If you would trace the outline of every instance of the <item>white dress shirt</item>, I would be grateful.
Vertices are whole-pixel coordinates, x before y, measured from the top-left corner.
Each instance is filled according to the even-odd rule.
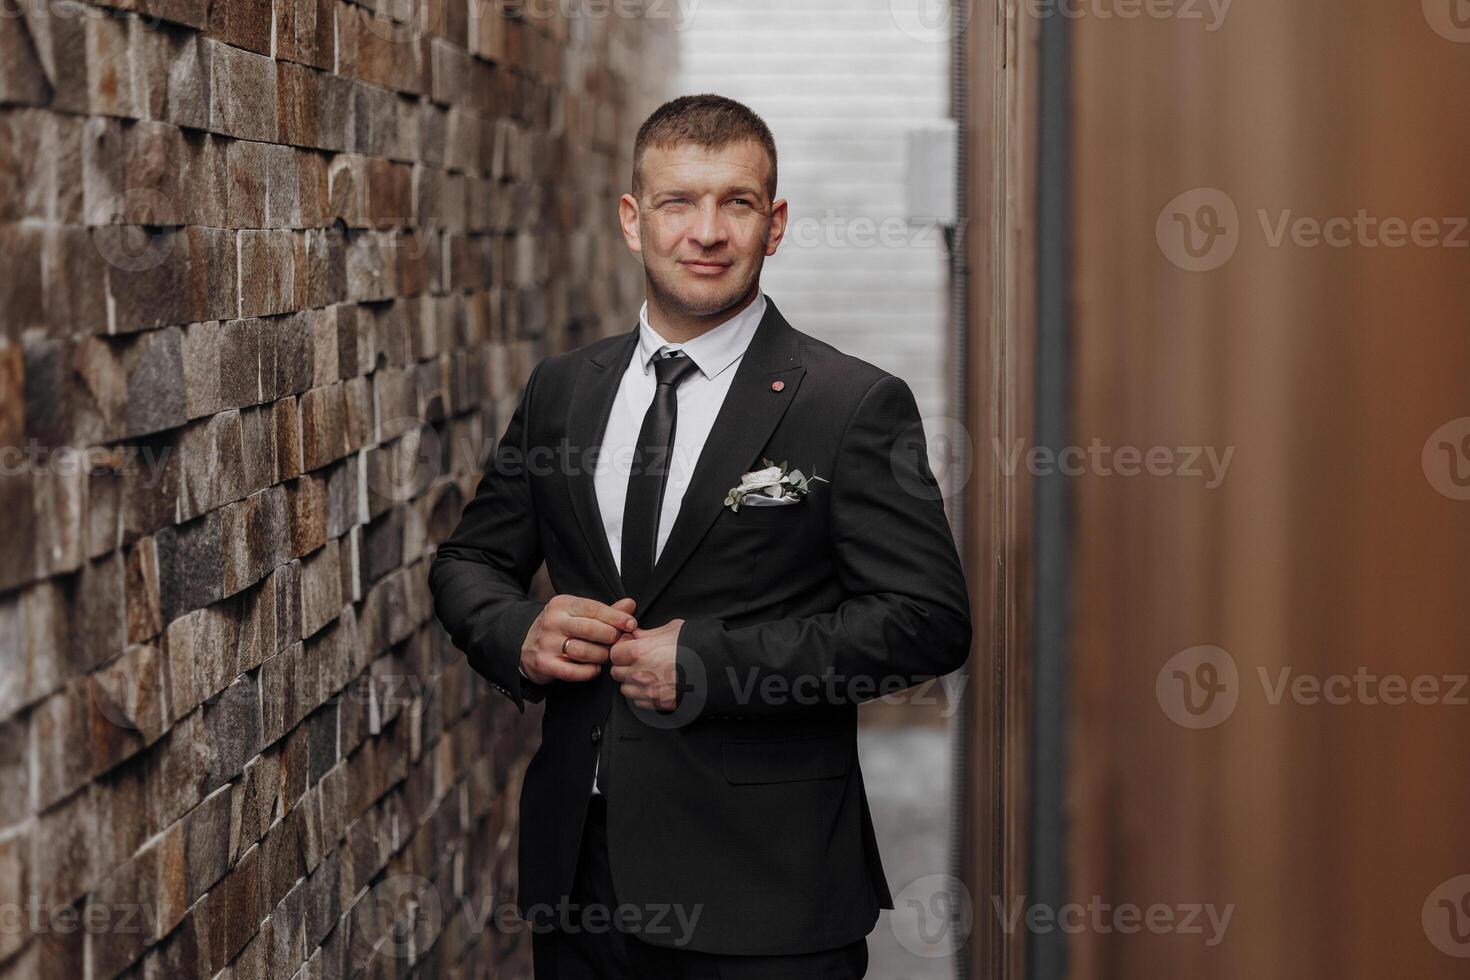
[[[653,400],[658,381],[651,362],[661,351],[682,350],[699,368],[676,388],[677,410],[674,439],[656,538],[655,562],[662,551],[677,516],[690,479],[743,356],[765,312],[768,301],[759,289],[755,300],[730,319],[683,344],[666,342],[649,323],[647,301],[641,307],[638,344],[619,384],[594,468],[596,495],[608,543],[621,573],[623,518],[632,460],[644,417]],[[593,793],[599,792],[594,773]]]

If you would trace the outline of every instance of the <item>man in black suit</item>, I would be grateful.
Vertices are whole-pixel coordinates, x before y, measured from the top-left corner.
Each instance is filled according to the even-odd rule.
[[[904,381],[793,328],[759,288],[759,270],[785,234],[787,201],[777,201],[775,144],[765,123],[741,103],[701,94],[666,103],[643,124],[635,144],[633,190],[619,202],[624,238],[646,267],[647,298],[637,328],[538,363],[456,531],[440,545],[429,575],[436,613],[471,665],[524,710],[524,700],[544,701],[543,740],[525,775],[521,799],[518,907],[532,929],[536,978],[858,978],[867,970],[866,938],[882,908],[892,908],[856,756],[857,704],[956,670],[968,655],[972,632],[966,587],[911,390]],[[543,604],[526,589],[544,559],[556,596]]]

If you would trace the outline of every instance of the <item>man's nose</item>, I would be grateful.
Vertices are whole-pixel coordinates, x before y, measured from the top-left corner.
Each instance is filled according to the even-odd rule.
[[[691,237],[702,246],[707,248],[724,240],[725,234],[717,205],[710,204],[701,208],[698,217],[695,221],[691,230]]]

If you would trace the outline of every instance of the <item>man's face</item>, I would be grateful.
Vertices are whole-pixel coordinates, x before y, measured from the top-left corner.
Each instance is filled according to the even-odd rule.
[[[670,149],[647,148],[642,161],[642,200],[624,194],[620,203],[621,224],[630,250],[642,255],[650,287],[659,305],[669,312],[685,316],[708,316],[729,308],[746,295],[758,279],[765,255],[774,254],[785,229],[787,202],[769,200],[765,191],[770,161],[759,143],[743,141],[713,151],[690,143]]]

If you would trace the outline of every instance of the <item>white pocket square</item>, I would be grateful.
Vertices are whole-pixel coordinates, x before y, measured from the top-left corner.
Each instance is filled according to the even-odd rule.
[[[767,496],[763,494],[751,493],[742,498],[740,502],[742,506],[760,507],[781,506],[795,505],[801,503],[801,498],[790,496],[778,498]]]

